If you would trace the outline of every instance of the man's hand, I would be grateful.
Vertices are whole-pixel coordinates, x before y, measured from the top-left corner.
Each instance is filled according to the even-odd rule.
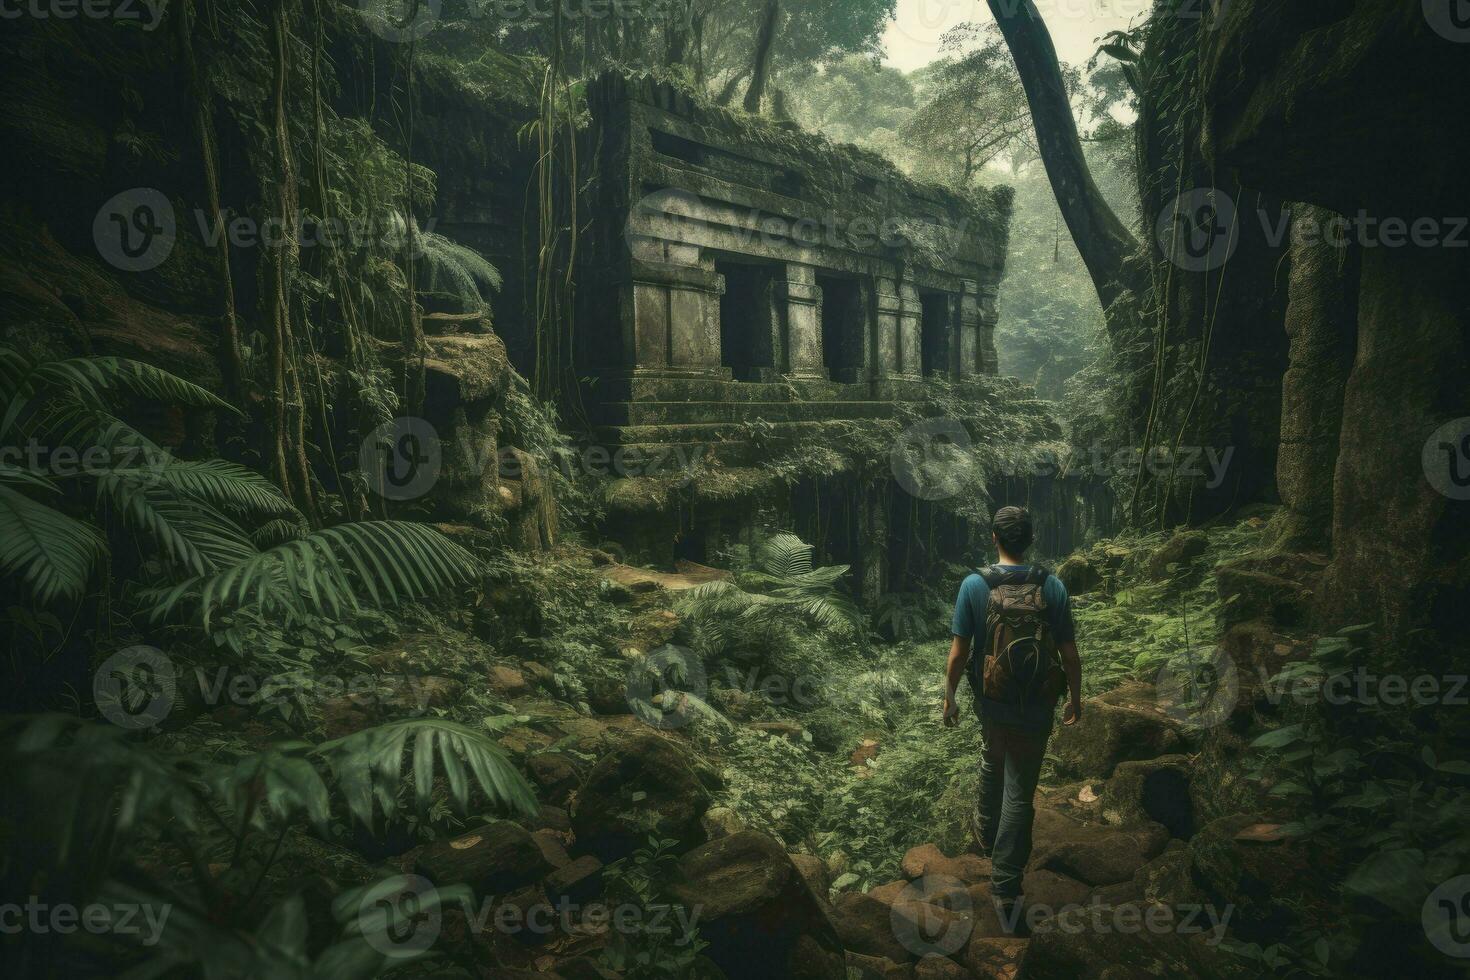
[[[1070,699],[1064,712],[1063,724],[1067,726],[1073,725],[1080,719],[1082,712],[1081,701],[1074,699]]]
[[[945,727],[954,727],[958,722],[959,709],[956,703],[946,696],[942,704],[943,723]]]

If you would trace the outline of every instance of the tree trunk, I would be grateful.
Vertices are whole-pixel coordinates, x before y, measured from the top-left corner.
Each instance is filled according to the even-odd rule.
[[[1129,289],[1141,297],[1147,288],[1147,279],[1126,262],[1138,249],[1137,242],[1103,199],[1092,178],[1081,145],[1053,42],[1032,0],[986,0],[1012,54],[1030,108],[1040,154],[1057,201],[1105,311]]]
[[[739,85],[749,74],[749,67],[740,70],[727,81],[715,99],[715,104],[723,107],[727,106],[732,102]]]
[[[759,113],[768,79],[773,45],[779,13],[779,0],[768,0],[758,35],[752,67],[752,79],[745,95],[743,107],[746,112],[754,114]]]

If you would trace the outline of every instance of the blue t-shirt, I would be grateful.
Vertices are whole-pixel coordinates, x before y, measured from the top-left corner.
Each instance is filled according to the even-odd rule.
[[[972,644],[971,658],[984,658],[987,654],[986,616],[991,590],[983,577],[977,573],[967,576],[961,584],[952,621],[952,635],[970,638]],[[1055,708],[1040,706],[1022,706],[1004,704],[983,698],[976,692],[976,710],[983,720],[1030,729],[1051,729]],[[1049,574],[1042,587],[1048,625],[1058,645],[1075,640],[1075,628],[1071,614],[1069,597],[1064,585],[1057,576]],[[1029,569],[1029,565],[996,565],[1001,569]]]

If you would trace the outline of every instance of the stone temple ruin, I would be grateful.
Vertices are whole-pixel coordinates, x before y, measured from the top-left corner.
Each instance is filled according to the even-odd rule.
[[[1048,508],[1057,480],[988,476],[948,499],[904,488],[891,471],[889,450],[919,419],[943,419],[957,437],[1004,440],[1007,453],[1061,439],[1058,424],[1027,386],[998,375],[994,333],[1010,215],[1009,188],[982,189],[967,197],[909,179],[882,157],[780,123],[722,109],[656,79],[606,74],[587,87],[588,122],[578,151],[589,177],[579,198],[574,351],[581,403],[572,411],[609,474],[604,503],[629,560],[668,566],[680,559],[706,563],[760,527],[792,529],[817,545],[824,560],[853,564],[864,591],[876,595],[940,561],[964,558],[981,543],[990,493]],[[480,162],[428,159],[441,175],[441,230],[478,248],[508,272],[494,322],[517,369],[529,374],[535,335],[516,313],[535,272],[522,267],[519,237],[527,169],[488,172]],[[1069,490],[1052,553],[1098,516]],[[444,128],[463,132],[466,123],[442,111]]]
[[[591,91],[592,140],[606,168],[596,198],[596,244],[588,254],[587,307],[581,313],[586,361],[606,381],[606,421],[616,429],[761,418],[778,425],[808,418],[863,417],[873,402],[908,397],[927,379],[958,381],[996,373],[995,302],[1004,263],[1009,195],[995,191],[988,209],[943,189],[915,184],[878,157],[785,127],[757,124],[697,103],[671,86],[608,75]],[[633,442],[654,434],[633,430]]]

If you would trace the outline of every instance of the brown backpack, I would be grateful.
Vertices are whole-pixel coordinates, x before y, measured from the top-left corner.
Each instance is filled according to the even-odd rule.
[[[986,616],[986,645],[979,689],[986,699],[1006,704],[1054,706],[1067,687],[1054,636],[1047,619],[1047,605],[1042,587],[1051,573],[1039,566],[1017,569],[990,566],[979,571],[991,589]]]

